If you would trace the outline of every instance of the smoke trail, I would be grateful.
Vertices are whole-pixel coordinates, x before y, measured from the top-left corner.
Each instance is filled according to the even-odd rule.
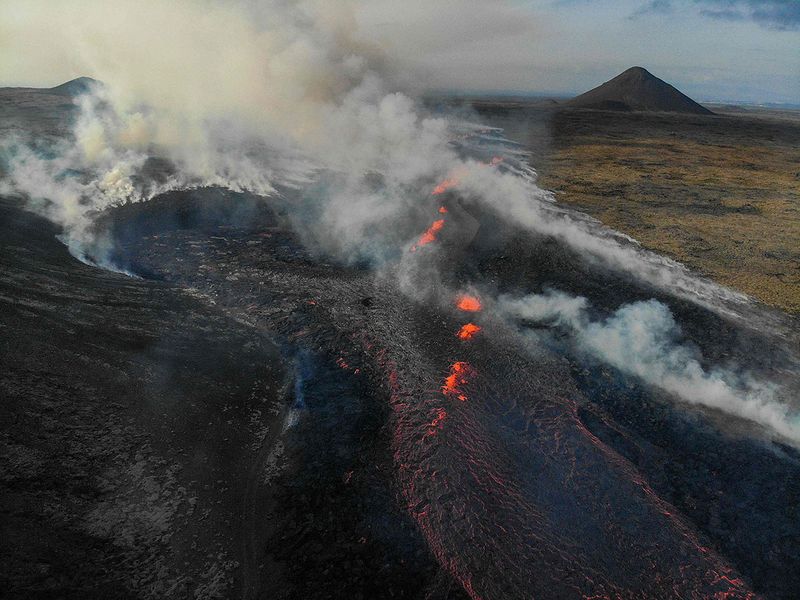
[[[520,298],[502,297],[497,302],[503,313],[517,320],[548,324],[568,331],[578,352],[587,354],[665,391],[686,402],[712,408],[756,423],[800,446],[800,416],[776,399],[778,390],[773,385],[756,381],[753,377],[732,368],[703,369],[699,353],[681,341],[681,331],[668,308],[660,302],[652,300],[623,305],[607,318],[593,321],[589,316],[589,303],[586,298],[571,296],[555,290]]]

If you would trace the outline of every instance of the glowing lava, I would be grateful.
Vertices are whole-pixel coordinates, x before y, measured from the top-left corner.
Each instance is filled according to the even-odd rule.
[[[447,416],[446,410],[442,408],[437,408],[436,415],[429,425],[428,435],[436,435],[437,431],[442,428],[443,422]]]
[[[443,180],[433,189],[432,194],[434,196],[441,195],[459,184],[462,177],[466,174],[468,170],[466,166],[462,166],[453,170],[447,178]],[[495,156],[488,162],[478,163],[490,166],[495,166],[503,162],[503,157]]]
[[[416,244],[412,247],[412,251],[416,251],[417,248],[429,244],[437,239],[436,236],[439,231],[443,228],[445,222],[444,219],[440,219],[433,222],[429,228],[423,233]]]
[[[444,193],[459,183],[458,179],[454,178],[447,178],[437,185],[432,192],[432,195],[440,195]]]
[[[444,206],[439,206],[441,207],[437,210],[440,214],[444,214],[448,213],[448,211],[446,207]]]
[[[474,335],[481,331],[481,327],[475,324],[471,323],[467,323],[461,327],[457,335],[461,340],[467,340],[471,339]]]
[[[469,295],[464,294],[458,297],[457,304],[457,308],[463,311],[468,312],[477,312],[482,309],[482,305],[480,301],[477,297]]]
[[[442,386],[442,393],[448,397],[454,397],[461,401],[467,401],[467,396],[461,388],[468,383],[471,378],[475,375],[475,370],[466,362],[460,361],[454,363],[450,369],[450,373]]]

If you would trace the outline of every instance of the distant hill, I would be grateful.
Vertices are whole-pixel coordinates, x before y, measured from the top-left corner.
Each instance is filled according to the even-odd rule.
[[[100,84],[96,80],[86,77],[81,77],[51,88],[11,87],[0,87],[0,138],[7,136],[24,136],[32,135],[43,138],[59,139],[70,134],[75,115],[78,108],[75,103],[75,98],[88,91],[94,84]]]
[[[715,114],[682,93],[671,85],[656,77],[642,67],[632,67],[609,81],[565,103],[564,107],[630,111],[656,111],[701,114]]]
[[[30,94],[54,96],[63,96],[72,97],[80,95],[90,90],[92,86],[100,84],[100,82],[89,77],[80,77],[51,88],[17,87],[0,87],[0,93],[16,95],[23,94]]]
[[[88,77],[80,77],[46,90],[49,93],[68,96],[76,96],[87,92],[91,86],[97,83],[97,81]]]

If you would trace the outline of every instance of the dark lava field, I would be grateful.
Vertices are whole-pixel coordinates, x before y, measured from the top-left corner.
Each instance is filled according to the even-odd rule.
[[[2,511],[0,593],[5,598],[292,598],[423,598],[432,600],[524,598],[791,599],[800,597],[800,454],[795,447],[740,419],[677,401],[667,393],[584,354],[555,324],[512,325],[485,299],[481,310],[459,310],[456,290],[487,299],[503,294],[531,294],[554,288],[590,299],[597,314],[608,314],[624,303],[654,298],[668,306],[691,345],[710,363],[744,363],[752,373],[796,387],[796,344],[782,315],[762,307],[743,308],[744,319],[729,317],[600,265],[554,238],[524,230],[452,191],[442,194],[442,207],[462,235],[439,238],[440,252],[431,255],[443,280],[425,302],[403,291],[396,268],[339,263],[305,242],[291,201],[209,188],[165,193],[151,200],[108,209],[96,222],[112,242],[114,263],[130,276],[78,262],[58,239],[59,229],[11,196],[0,199],[0,507]],[[461,339],[457,334],[468,319],[482,328],[474,337]],[[424,286],[424,267],[411,280]]]

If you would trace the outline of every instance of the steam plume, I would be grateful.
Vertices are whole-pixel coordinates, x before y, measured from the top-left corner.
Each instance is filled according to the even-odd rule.
[[[409,80],[391,67],[399,63],[373,41],[376,26],[390,11],[386,3],[269,1],[260,3],[150,0],[107,3],[96,0],[68,0],[57,4],[33,0],[15,6],[3,4],[0,17],[0,73],[48,72],[56,66],[91,76],[105,83],[82,101],[73,139],[55,150],[54,160],[44,160],[16,146],[12,156],[11,185],[64,227],[72,249],[97,246],[88,224],[94,213],[117,203],[146,200],[165,190],[214,185],[270,196],[279,188],[312,189],[317,219],[304,227],[307,238],[344,260],[372,258],[407,242],[408,229],[396,224],[410,221],[429,184],[458,172],[448,183],[511,220],[540,233],[559,238],[587,257],[715,307],[718,299],[744,303],[743,296],[693,277],[677,263],[642,251],[629,240],[556,206],[549,194],[536,187],[534,173],[516,156],[499,170],[463,156],[473,150],[466,142],[457,150],[450,142],[471,131],[468,122],[427,116],[399,86]],[[410,7],[417,30],[439,29],[445,23],[465,24],[462,14],[478,15],[485,30],[529,31],[532,26],[510,4],[502,3],[488,11],[476,0],[451,0],[431,7],[415,1]],[[141,174],[152,154],[170,159],[174,169],[156,181]],[[397,48],[399,28],[387,37]],[[36,51],[23,51],[35,43]]]
[[[740,375],[737,370],[717,367],[710,370],[703,369],[698,353],[680,340],[681,331],[668,308],[656,299],[624,305],[607,318],[593,321],[589,318],[587,298],[571,296],[555,290],[522,298],[500,297],[499,304],[504,313],[517,320],[549,324],[569,331],[578,350],[665,391],[688,403],[706,406],[759,424],[796,444],[800,444],[800,418],[777,400],[775,386],[758,382],[748,375]]]

